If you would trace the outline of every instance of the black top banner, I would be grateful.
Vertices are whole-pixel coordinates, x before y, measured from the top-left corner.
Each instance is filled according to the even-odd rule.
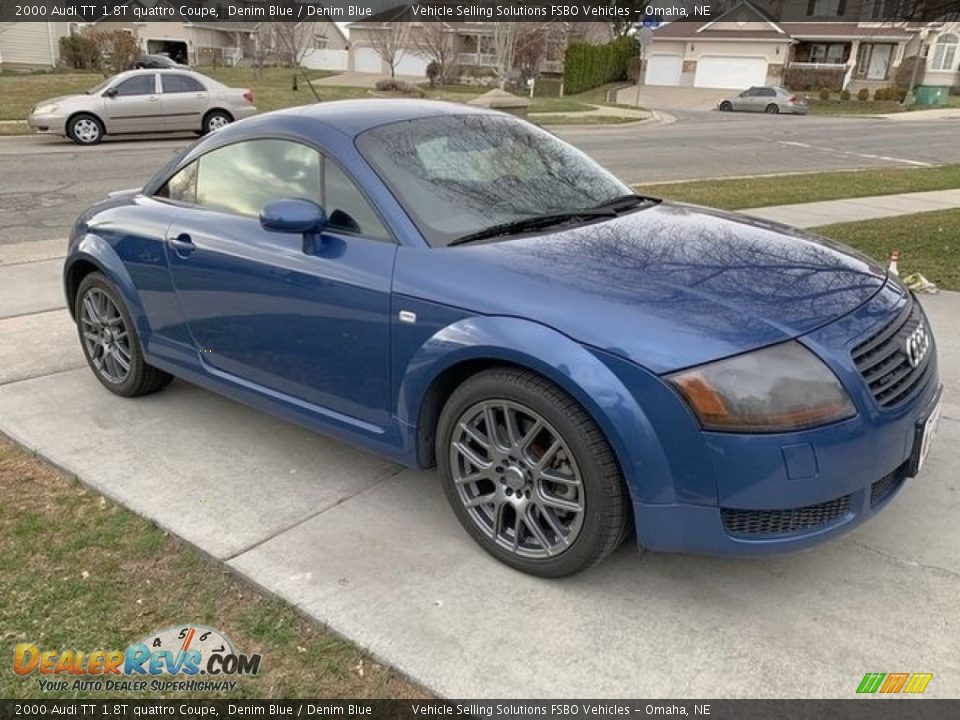
[[[650,26],[672,22],[707,22],[721,20],[735,22],[875,22],[882,23],[960,21],[960,0],[765,0],[713,0],[536,0],[521,2],[506,0],[427,0],[417,3],[398,3],[394,0],[355,0],[351,2],[337,2],[329,0],[22,0],[3,0],[0,4],[0,22],[98,22],[102,21],[125,22],[165,21],[177,22],[238,23],[335,21],[340,22],[471,22],[475,21],[572,22],[633,22]]]
[[[695,717],[704,720],[908,720],[954,720],[960,713],[960,700],[901,700],[892,698],[853,700],[709,700],[685,701],[653,700],[448,700],[441,701],[318,700],[83,700],[61,701],[46,700],[0,701],[0,720],[14,720],[57,717],[85,718],[89,720],[156,717],[179,718],[321,718],[405,720],[475,718],[494,720],[579,720],[585,718],[654,718]]]

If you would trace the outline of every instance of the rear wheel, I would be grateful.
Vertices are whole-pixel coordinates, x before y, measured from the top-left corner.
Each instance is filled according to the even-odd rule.
[[[157,391],[171,382],[172,376],[147,364],[144,360],[135,326],[119,294],[102,274],[94,272],[86,276],[79,286],[75,303],[75,316],[81,345],[88,364],[101,384],[113,393],[126,397],[133,397]]]
[[[104,134],[104,127],[100,120],[94,116],[89,114],[79,114],[69,119],[67,130],[68,137],[78,144],[85,145],[93,145],[101,142]]]
[[[724,112],[728,112],[732,111],[732,104],[728,101],[724,101],[720,104],[719,109]]]
[[[512,568],[543,577],[560,577],[576,573],[600,561],[620,545],[630,528],[629,500],[614,455],[598,427],[574,399],[535,373],[509,368],[482,371],[461,385],[450,397],[441,415],[438,431],[437,459],[447,497],[465,530],[489,553]]]
[[[208,133],[213,132],[226,126],[234,120],[227,112],[220,110],[214,110],[206,114],[203,120],[203,133]]]
[[[780,110],[778,104],[770,103],[765,109],[766,114],[779,114]]]

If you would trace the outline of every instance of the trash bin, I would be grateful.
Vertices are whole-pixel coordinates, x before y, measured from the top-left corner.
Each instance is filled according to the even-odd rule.
[[[923,85],[916,87],[914,106],[930,107],[947,106],[950,88],[946,87]]]

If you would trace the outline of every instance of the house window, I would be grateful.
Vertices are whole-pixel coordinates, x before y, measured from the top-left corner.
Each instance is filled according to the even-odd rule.
[[[314,49],[321,50],[327,49],[328,43],[328,37],[320,35],[315,35],[313,41],[313,45]]]
[[[847,56],[847,45],[842,43],[815,43],[810,46],[810,62],[818,63],[839,64],[846,62]]]
[[[930,66],[932,70],[952,70],[955,68],[960,40],[957,35],[951,34],[944,34],[939,37],[933,47],[932,57]]]

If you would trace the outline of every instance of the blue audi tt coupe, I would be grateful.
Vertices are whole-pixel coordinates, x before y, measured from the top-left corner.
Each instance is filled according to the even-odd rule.
[[[369,99],[290,109],[240,121],[195,142],[139,189],[115,194],[82,214],[71,233],[63,278],[82,348],[97,379],[110,391],[128,398],[160,390],[175,376],[416,468],[436,467],[449,502],[468,533],[494,558],[528,573],[555,578],[580,571],[610,554],[634,529],[640,548],[741,555],[803,548],[851,529],[881,509],[922,466],[939,418],[941,395],[934,339],[920,305],[897,279],[853,250],[782,225],[640,196],[574,148],[522,120],[495,112],[439,102]]]

